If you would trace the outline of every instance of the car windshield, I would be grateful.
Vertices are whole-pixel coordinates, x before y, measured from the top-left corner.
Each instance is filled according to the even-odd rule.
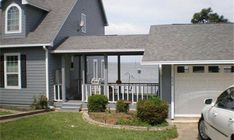
[[[230,88],[223,92],[218,98],[216,103],[217,107],[227,109],[234,110],[234,87],[233,87],[231,88]]]

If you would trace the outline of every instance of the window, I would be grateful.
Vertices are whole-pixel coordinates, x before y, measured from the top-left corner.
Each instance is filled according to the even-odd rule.
[[[22,14],[22,10],[21,10],[20,6],[14,3],[10,5],[9,5],[6,10],[5,15],[5,33],[21,33],[22,28],[21,26],[22,22],[21,24],[22,19],[21,19]]]
[[[193,72],[196,73],[204,73],[205,69],[204,66],[193,66]]]
[[[234,110],[234,88],[229,88],[229,89],[222,93],[218,98],[216,104],[217,107],[220,108],[231,110]]]
[[[224,73],[234,73],[234,66],[224,66]]]
[[[81,27],[82,25],[81,31],[84,33],[86,33],[86,16],[83,12],[81,15]]]
[[[5,77],[4,75],[5,79],[5,88],[19,88],[21,87],[20,76],[20,55],[18,54],[5,54],[4,57],[4,65],[5,71],[4,69]]]
[[[218,73],[220,69],[219,70],[219,66],[209,66],[208,69],[209,73]]]
[[[101,78],[105,79],[104,78],[105,72],[104,74],[105,68],[105,63],[103,59],[101,61]]]
[[[177,69],[177,73],[188,73],[189,71],[189,66],[178,66]]]

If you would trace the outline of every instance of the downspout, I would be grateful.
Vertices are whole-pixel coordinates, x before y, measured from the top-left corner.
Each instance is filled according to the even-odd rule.
[[[48,58],[49,52],[47,47],[45,46],[43,46],[43,48],[45,51],[45,58],[46,72],[46,96],[49,101],[49,69],[48,66],[49,68],[48,62]]]

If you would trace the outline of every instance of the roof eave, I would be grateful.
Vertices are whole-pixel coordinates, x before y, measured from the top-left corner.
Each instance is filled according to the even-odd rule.
[[[234,60],[196,60],[180,61],[151,61],[143,60],[142,63],[144,65],[155,65],[159,64],[164,65],[184,65],[188,64],[186,65],[191,64],[234,64]]]
[[[102,0],[99,0],[102,12],[104,20],[104,25],[107,26],[109,25],[108,22],[105,10],[104,5]]]

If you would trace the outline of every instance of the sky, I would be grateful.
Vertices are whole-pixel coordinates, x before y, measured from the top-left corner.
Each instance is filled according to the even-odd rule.
[[[202,10],[200,9],[211,7],[213,11],[219,14],[224,16],[226,18],[230,20],[228,21],[234,22],[234,0],[103,0],[104,5],[109,25],[106,29],[106,34],[147,34],[149,31],[150,25],[174,24],[190,23],[190,22],[194,13]]]

